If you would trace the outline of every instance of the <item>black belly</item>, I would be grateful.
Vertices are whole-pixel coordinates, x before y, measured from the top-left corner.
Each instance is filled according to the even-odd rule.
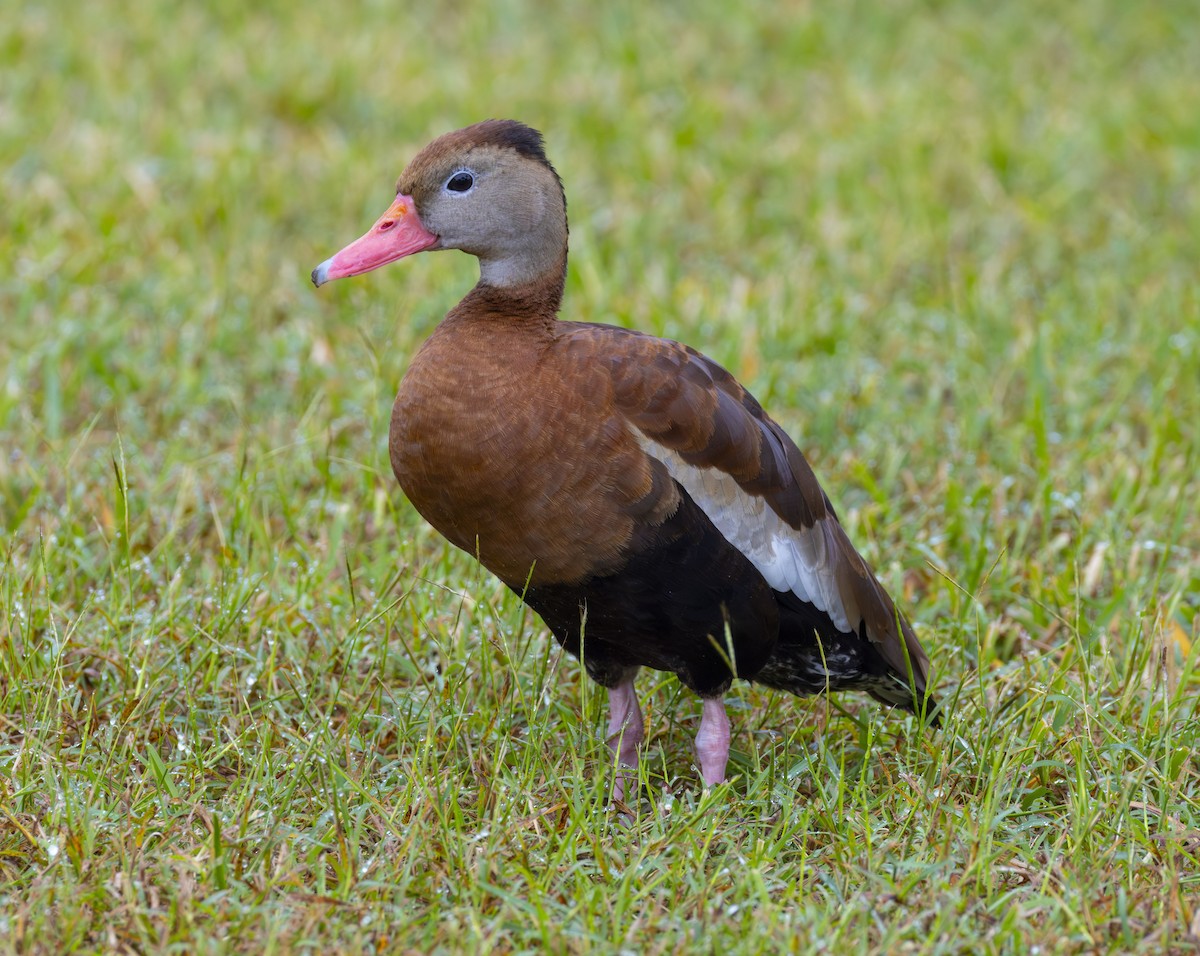
[[[774,592],[746,557],[728,542],[681,486],[679,509],[662,525],[640,530],[621,570],[574,585],[542,585],[528,588],[522,596],[568,652],[582,659],[589,674],[607,688],[621,682],[635,667],[644,666],[675,673],[684,684],[703,697],[722,695],[735,676],[752,680],[770,657],[779,636],[779,608]]]
[[[685,685],[705,698],[724,694],[735,676],[799,695],[817,694],[832,690],[864,690],[883,702],[913,708],[911,695],[862,632],[841,632],[823,611],[793,595],[774,591],[749,560],[730,544],[680,485],[680,508],[665,524],[640,531],[621,570],[574,585],[541,585],[528,588],[522,596],[568,652],[582,659],[590,676],[605,687],[616,686],[640,666],[675,673]]]

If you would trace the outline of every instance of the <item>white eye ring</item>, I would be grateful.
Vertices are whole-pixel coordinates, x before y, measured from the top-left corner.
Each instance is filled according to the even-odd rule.
[[[476,177],[472,170],[463,168],[456,171],[447,180],[444,187],[445,191],[454,195],[464,195],[472,191],[475,185]]]

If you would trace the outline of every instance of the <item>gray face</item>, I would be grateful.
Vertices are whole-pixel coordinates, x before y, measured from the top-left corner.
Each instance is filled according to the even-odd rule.
[[[480,258],[482,279],[492,285],[515,286],[560,271],[567,238],[561,187],[551,169],[510,149],[488,145],[432,156],[423,153],[412,162],[397,184],[398,192],[413,196],[423,226],[440,237],[439,248],[458,249]]]

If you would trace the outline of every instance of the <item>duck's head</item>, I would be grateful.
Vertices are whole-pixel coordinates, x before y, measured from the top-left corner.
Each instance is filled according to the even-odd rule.
[[[513,120],[488,120],[438,137],[411,161],[396,183],[396,200],[367,233],[312,270],[312,280],[317,287],[331,280],[361,274],[396,260],[426,250],[459,249],[479,258],[482,283],[503,288],[513,288],[549,279],[561,282],[565,270],[567,239],[565,199],[560,179],[546,157],[540,132]]]

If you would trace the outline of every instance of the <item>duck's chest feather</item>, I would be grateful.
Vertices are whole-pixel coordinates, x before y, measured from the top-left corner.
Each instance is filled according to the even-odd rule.
[[[476,556],[503,581],[519,591],[526,584],[573,582],[608,572],[620,562],[641,520],[662,520],[672,503],[662,492],[661,479],[612,405],[611,385],[603,367],[583,368],[563,344],[558,322],[544,327],[446,320],[422,347],[403,379],[393,410],[390,434],[391,462],[402,489],[422,516],[456,546]]]

